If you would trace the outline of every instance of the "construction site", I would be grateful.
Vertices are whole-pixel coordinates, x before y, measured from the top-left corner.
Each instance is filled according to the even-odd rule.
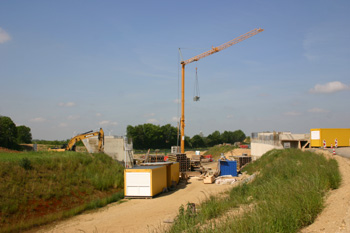
[[[37,1],[2,1],[0,12],[0,233],[26,232],[31,233],[105,233],[109,232],[138,233],[160,232],[173,233],[224,232],[247,233],[294,232],[307,233],[350,232],[350,112],[345,100],[350,98],[349,32],[345,29],[350,18],[350,2],[344,0],[334,1],[182,1]]]
[[[124,175],[124,197],[130,201],[120,204],[113,204],[102,211],[85,214],[52,226],[45,227],[38,232],[70,232],[76,229],[90,229],[97,226],[100,231],[113,229],[117,226],[125,232],[147,232],[151,229],[166,229],[174,222],[178,206],[193,202],[193,209],[211,195],[219,195],[241,184],[250,182],[255,179],[256,174],[250,175],[241,171],[246,165],[259,159],[262,155],[272,150],[286,150],[293,148],[305,151],[318,151],[328,156],[333,156],[340,162],[341,170],[350,169],[350,164],[347,159],[339,156],[350,157],[350,129],[310,129],[310,133],[306,133],[302,135],[288,132],[271,132],[253,133],[252,141],[248,148],[242,146],[221,154],[217,159],[210,155],[204,155],[206,151],[186,151],[180,154],[180,147],[174,145],[170,154],[137,154],[129,153],[132,149],[132,144],[126,144],[123,138],[104,137],[104,143],[105,153],[125,166]],[[87,148],[96,148],[91,152],[97,152],[99,139],[97,135],[83,141]],[[331,212],[335,207],[347,211],[336,204],[329,207]],[[345,181],[350,183],[350,178],[347,174]],[[340,194],[340,198],[345,194]],[[145,229],[146,224],[149,228]],[[135,223],[134,219],[138,219]]]
[[[79,216],[74,220],[49,228],[48,232],[68,232],[76,228],[75,224],[79,224],[79,229],[87,229],[97,225],[101,226],[102,231],[110,229],[117,225],[122,227],[124,232],[147,232],[145,225],[153,228],[166,227],[173,223],[176,216],[176,209],[181,205],[191,204],[194,212],[200,201],[204,201],[209,195],[218,195],[236,186],[250,182],[255,179],[256,174],[248,175],[247,172],[243,172],[243,168],[254,161],[258,160],[265,154],[272,150],[297,149],[304,151],[320,150],[324,153],[328,151],[335,156],[338,152],[348,154],[347,149],[350,145],[350,129],[329,129],[323,128],[313,129],[303,134],[294,134],[290,132],[264,132],[252,133],[250,143],[239,145],[233,150],[213,156],[203,151],[185,151],[185,66],[229,47],[264,31],[258,28],[220,46],[214,47],[208,51],[186,60],[182,59],[181,49],[179,51],[181,58],[181,113],[179,131],[179,145],[173,146],[169,154],[164,153],[150,154],[150,150],[144,154],[134,154],[132,140],[125,137],[105,136],[102,129],[98,132],[88,132],[71,139],[72,143],[68,143],[67,147],[60,150],[73,150],[73,145],[76,141],[81,140],[89,153],[103,152],[124,166],[124,197],[130,201],[106,210],[102,213]],[[196,95],[193,100],[199,102],[200,96]],[[138,219],[137,224],[134,223],[134,218]],[[147,210],[147,215],[142,213]],[[88,221],[87,217],[93,219]]]

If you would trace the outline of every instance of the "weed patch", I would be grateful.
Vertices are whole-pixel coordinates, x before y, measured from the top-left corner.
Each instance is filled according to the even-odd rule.
[[[237,146],[228,145],[222,146],[217,145],[217,146],[212,147],[207,150],[204,154],[205,155],[212,155],[214,159],[216,159],[220,158],[221,153],[225,153],[233,150],[237,148]]]
[[[104,154],[95,154],[91,155],[83,153],[71,152],[25,152],[23,153],[0,153],[0,232],[16,231],[49,222],[53,219],[54,220],[73,215],[82,211],[101,207],[118,200],[123,197],[123,167],[108,156]],[[14,223],[21,228],[13,228]]]
[[[243,184],[232,189],[227,197],[223,199],[219,199],[212,197],[207,201],[202,203],[198,212],[194,215],[186,215],[184,211],[180,208],[179,214],[169,232],[272,232],[296,232],[303,227],[312,223],[324,207],[324,198],[325,194],[328,190],[338,188],[341,182],[341,177],[336,160],[332,159],[327,160],[324,156],[309,152],[303,152],[299,150],[290,149],[288,150],[274,150],[263,155],[261,159],[247,165],[243,170],[251,174],[259,172],[254,181],[248,184]],[[236,209],[241,206],[250,206],[255,206],[246,210],[239,215],[219,222],[213,221],[203,228],[203,224],[220,216],[223,216],[231,210]]]

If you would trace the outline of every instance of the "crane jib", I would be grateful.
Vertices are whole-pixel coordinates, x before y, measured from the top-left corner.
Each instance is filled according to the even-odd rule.
[[[185,153],[185,112],[184,114],[185,106],[185,100],[185,65],[201,59],[205,57],[220,51],[240,42],[257,34],[265,30],[260,28],[256,28],[251,31],[232,40],[221,45],[217,47],[214,47],[208,51],[198,55],[194,57],[187,60],[183,61],[180,62],[182,66],[182,80],[181,101],[181,119],[180,123],[181,127],[181,153]],[[181,59],[182,61],[182,55],[180,50]]]
[[[205,57],[220,51],[229,47],[240,42],[257,34],[265,30],[263,29],[259,28],[257,28],[251,31],[236,38],[217,47],[214,47],[208,51],[205,52],[187,60],[183,61],[181,61],[181,64],[185,65],[201,59]]]

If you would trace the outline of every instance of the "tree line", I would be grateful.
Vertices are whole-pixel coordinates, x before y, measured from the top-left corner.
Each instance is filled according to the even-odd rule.
[[[0,115],[0,147],[3,147],[13,149],[18,149],[20,143],[31,143],[32,139],[31,129],[28,127],[23,125],[19,126],[16,126],[10,117]]]
[[[174,127],[169,124],[163,126],[155,125],[148,123],[146,124],[133,126],[129,125],[127,127],[127,136],[132,139],[134,149],[169,149],[178,143],[178,129]],[[205,137],[203,134],[198,134],[193,136],[192,138],[187,136],[185,138],[185,147],[190,148],[205,148],[224,143],[229,143],[242,142],[245,140],[246,136],[242,130],[238,130],[234,131],[225,131],[221,134],[219,131],[215,131],[211,134]]]
[[[132,139],[133,143],[134,149],[169,149],[173,146],[179,144],[179,140],[178,135],[179,133],[177,128],[169,124],[164,125],[162,126],[148,123],[146,124],[133,126],[129,125],[127,127],[127,136]],[[24,143],[32,143],[32,138],[31,129],[23,125],[17,127],[10,117],[0,115],[0,147],[15,149],[19,149],[19,144]],[[194,135],[192,138],[185,135],[185,148],[205,148],[224,143],[229,143],[242,142],[245,140],[246,136],[242,130],[237,130],[235,131],[225,131],[222,133],[215,131],[207,136],[200,134]],[[61,145],[66,143],[70,140],[57,141],[35,140],[35,143],[42,144]]]

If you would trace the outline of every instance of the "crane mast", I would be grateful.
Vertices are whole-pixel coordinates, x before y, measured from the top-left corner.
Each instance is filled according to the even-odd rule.
[[[182,71],[182,80],[181,101],[181,122],[180,120],[181,128],[181,153],[185,153],[185,136],[184,132],[185,128],[185,114],[184,116],[185,108],[185,65],[189,64],[195,61],[197,61],[212,54],[216,53],[233,45],[238,43],[259,33],[265,30],[263,29],[259,28],[257,28],[251,31],[244,34],[236,38],[217,47],[213,47],[209,50],[203,53],[184,61],[181,61]]]

